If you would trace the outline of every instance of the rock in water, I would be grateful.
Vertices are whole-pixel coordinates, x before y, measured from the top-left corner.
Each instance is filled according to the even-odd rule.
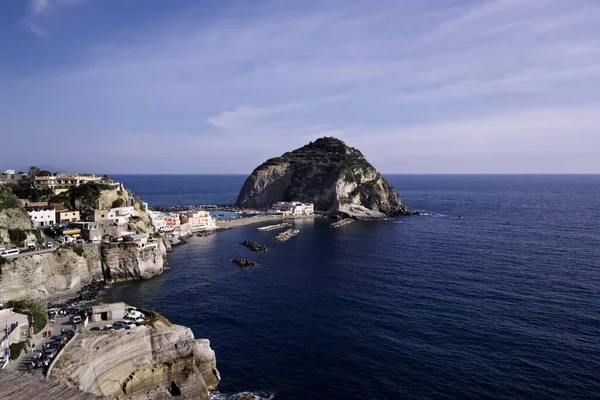
[[[331,215],[339,215],[361,219],[384,218],[395,215],[412,215],[416,213],[402,203],[398,194],[365,158],[359,150],[348,146],[342,141],[335,138],[328,137],[319,139],[291,152],[286,153],[280,157],[270,159],[257,167],[247,179],[240,192],[236,203],[237,207],[264,209],[279,201],[296,201],[314,203],[316,210],[323,211]]]

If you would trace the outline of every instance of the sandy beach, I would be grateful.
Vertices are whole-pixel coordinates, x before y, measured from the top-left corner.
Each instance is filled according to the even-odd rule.
[[[263,216],[256,216],[244,218],[229,220],[217,220],[216,223],[218,227],[233,227],[246,225],[265,222],[272,222],[273,224],[280,223],[285,220],[289,220],[303,218],[315,218],[315,215],[292,216],[271,215]]]

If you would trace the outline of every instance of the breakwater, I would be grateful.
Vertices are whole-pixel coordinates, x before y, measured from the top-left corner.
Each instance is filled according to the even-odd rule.
[[[266,246],[262,245],[250,240],[247,240],[241,243],[241,244],[246,247],[255,252],[259,252],[262,253],[267,251],[267,250]]]
[[[258,231],[268,231],[280,229],[287,227],[289,227],[292,225],[289,223],[281,223],[279,224],[271,225],[257,228]]]
[[[355,220],[350,218],[346,218],[341,220],[330,224],[330,227],[335,228],[339,228],[345,226],[354,222]]]
[[[276,240],[281,242],[282,241],[286,241],[293,237],[297,235],[300,231],[296,229],[289,229],[285,231],[276,236],[275,239]]]

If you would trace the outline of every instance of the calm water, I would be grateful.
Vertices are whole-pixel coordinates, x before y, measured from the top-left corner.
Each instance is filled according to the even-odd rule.
[[[243,227],[206,238],[194,238],[169,256],[169,268],[163,276],[147,281],[118,285],[107,294],[107,300],[121,300],[156,309],[175,322],[191,327],[197,337],[210,337],[223,379],[216,397],[236,399],[243,390],[278,399],[416,399],[600,398],[600,176],[387,176],[408,205],[431,215],[386,221],[356,223],[337,230],[328,228],[326,221],[297,222],[300,234],[285,244],[273,241],[274,232],[256,232],[256,226]],[[152,205],[216,203],[233,203],[245,176],[118,176],[126,185]],[[254,254],[237,243],[250,238],[269,246],[266,254]],[[234,256],[246,256],[260,263],[254,270],[241,270],[229,261]]]

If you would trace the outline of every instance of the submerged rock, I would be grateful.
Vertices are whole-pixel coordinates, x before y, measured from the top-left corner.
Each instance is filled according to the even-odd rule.
[[[397,191],[389,185],[383,177],[365,158],[359,150],[348,146],[341,140],[334,138],[321,138],[302,147],[279,157],[270,159],[257,167],[247,179],[240,192],[236,203],[238,207],[264,209],[279,201],[301,201],[315,204],[315,209],[333,216],[339,215],[361,219],[380,219],[395,215],[412,215],[416,214],[401,201]]]
[[[266,252],[267,248],[263,245],[261,245],[255,242],[250,240],[247,240],[241,243],[241,244],[246,247],[255,252]]]
[[[255,264],[253,261],[243,258],[235,258],[231,261],[234,263],[235,263],[241,267],[246,269],[251,268],[255,266]]]

